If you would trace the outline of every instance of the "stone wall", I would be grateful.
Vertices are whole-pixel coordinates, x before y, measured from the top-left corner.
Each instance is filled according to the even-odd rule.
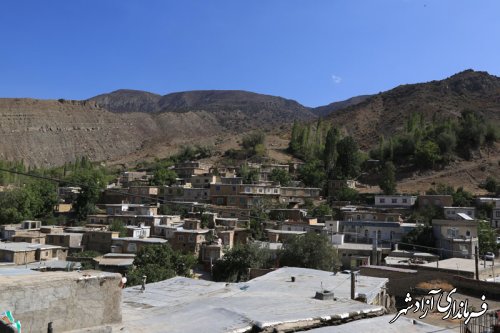
[[[6,276],[0,277],[0,310],[11,310],[15,318],[21,321],[24,332],[45,333],[49,322],[53,322],[54,332],[61,332],[121,322],[121,288],[119,287],[121,276],[117,274],[89,271],[84,272],[51,272],[18,276]]]

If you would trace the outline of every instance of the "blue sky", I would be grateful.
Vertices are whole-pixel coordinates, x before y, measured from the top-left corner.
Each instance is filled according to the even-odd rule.
[[[441,79],[468,68],[487,71],[500,76],[500,0],[313,0],[210,0],[147,0],[31,0],[1,0],[0,7],[0,97],[19,97],[83,99],[122,88],[145,90],[161,94],[177,91],[205,89],[239,89],[281,96],[296,100],[307,106],[317,106],[363,94],[377,93],[405,83],[412,83]]]

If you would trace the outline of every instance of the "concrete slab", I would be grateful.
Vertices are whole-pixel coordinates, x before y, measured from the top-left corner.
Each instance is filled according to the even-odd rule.
[[[349,299],[350,293],[350,276],[342,274],[299,268],[282,268],[245,283],[227,284],[179,277],[156,283],[148,284],[144,293],[140,293],[140,287],[127,288],[123,292],[123,325],[117,329],[123,332],[214,332],[248,332],[255,326],[261,329],[287,324],[305,326],[325,320],[345,319],[353,316],[380,315],[385,309],[380,306],[370,305]],[[374,299],[388,279],[358,276],[357,288],[358,294],[363,294],[369,299]],[[314,298],[315,293],[323,288],[334,292],[337,300],[321,301]],[[295,276],[295,282],[291,282],[291,276]]]

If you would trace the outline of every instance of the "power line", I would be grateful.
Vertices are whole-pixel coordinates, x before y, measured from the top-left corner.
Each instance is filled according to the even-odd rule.
[[[165,203],[166,201],[159,197],[155,197],[148,195],[135,194],[128,192],[120,190],[114,189],[102,189],[98,187],[72,181],[49,177],[36,174],[28,173],[19,171],[0,168],[0,171],[16,174],[28,177],[46,180],[60,184],[67,184],[84,188],[97,190],[102,192],[104,191],[108,191],[124,195],[131,197],[135,197],[145,199],[149,199],[161,203]]]

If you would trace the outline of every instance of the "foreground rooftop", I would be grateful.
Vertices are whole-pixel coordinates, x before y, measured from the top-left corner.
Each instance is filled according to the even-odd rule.
[[[336,320],[343,321],[355,316],[375,316],[383,314],[384,310],[383,306],[371,305],[350,299],[350,276],[348,275],[301,268],[282,268],[245,283],[228,284],[178,277],[156,283],[148,284],[144,293],[140,293],[140,287],[125,288],[123,295],[123,323],[119,330],[123,332],[240,332],[248,332],[254,329],[261,330],[288,326],[299,327],[313,326],[322,321]],[[357,293],[367,298],[368,302],[374,300],[388,279],[358,276]],[[335,293],[336,300],[322,301],[314,298],[315,292],[325,288]],[[295,277],[295,282],[291,282],[291,276]]]

